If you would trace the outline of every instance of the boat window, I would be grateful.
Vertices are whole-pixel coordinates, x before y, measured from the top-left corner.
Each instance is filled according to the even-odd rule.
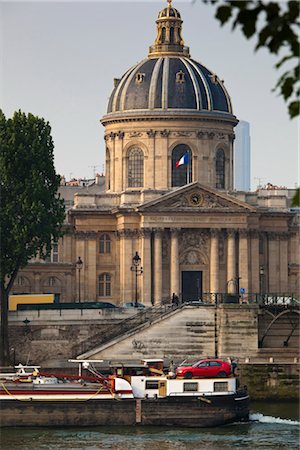
[[[197,392],[198,390],[198,382],[186,382],[184,383],[183,384],[183,391],[186,392]]]
[[[210,364],[210,366],[221,366],[221,363],[220,363],[216,361],[211,361]]]
[[[228,391],[228,382],[214,382],[214,392],[223,392]]]
[[[157,389],[159,388],[158,383],[158,381],[146,381],[146,384],[145,389]]]

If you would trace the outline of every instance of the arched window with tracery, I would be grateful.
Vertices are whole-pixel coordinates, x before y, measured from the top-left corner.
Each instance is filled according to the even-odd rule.
[[[144,183],[144,155],[141,149],[137,147],[134,147],[129,150],[128,155],[128,187],[143,187]]]
[[[99,296],[102,297],[110,297],[111,295],[111,277],[110,273],[104,273],[100,274],[98,279],[99,285]]]
[[[225,189],[225,154],[223,149],[218,149],[216,155],[216,188],[221,189]]]
[[[192,154],[191,150],[187,145],[183,144],[179,144],[173,149],[172,154],[172,187],[182,186],[192,182]]]
[[[110,177],[110,173],[111,163],[110,156],[110,152],[108,148],[106,148],[106,174],[105,172],[106,180],[106,186],[107,190],[110,190],[110,182],[111,184]]]
[[[107,234],[103,234],[100,236],[99,243],[99,253],[102,254],[110,254],[111,252],[111,240],[109,235]]]

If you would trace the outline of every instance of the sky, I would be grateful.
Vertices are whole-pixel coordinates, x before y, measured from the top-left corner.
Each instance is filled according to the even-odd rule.
[[[138,1],[50,2],[2,1],[0,5],[0,104],[7,118],[19,109],[45,118],[50,123],[55,146],[55,165],[57,172],[69,179],[73,177],[92,178],[95,172],[104,172],[104,129],[99,120],[106,112],[108,99],[113,88],[113,78],[120,78],[127,69],[147,56],[149,46],[153,44],[156,36],[156,20],[158,13],[166,4],[165,0]],[[282,98],[270,90],[275,86],[279,74],[274,68],[277,58],[264,50],[254,51],[255,44],[253,40],[247,41],[239,30],[232,32],[229,24],[221,28],[214,16],[214,6],[203,4],[201,0],[173,1],[173,5],[182,13],[184,43],[190,47],[191,56],[214,72],[223,80],[232,100],[234,113],[239,120],[245,120],[250,123],[251,145],[251,184],[253,189],[268,182],[292,188],[300,184],[297,119],[289,119],[286,106]]]

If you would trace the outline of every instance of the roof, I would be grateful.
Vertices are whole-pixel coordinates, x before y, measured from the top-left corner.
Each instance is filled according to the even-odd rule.
[[[109,100],[107,113],[112,113],[135,110],[161,110],[165,111],[178,110],[220,112],[232,114],[231,101],[223,83],[215,74],[200,63],[188,57],[182,56],[163,56],[155,58],[146,58],[132,67],[118,80]]]

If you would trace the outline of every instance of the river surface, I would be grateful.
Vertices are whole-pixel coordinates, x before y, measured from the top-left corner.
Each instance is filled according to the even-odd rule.
[[[86,428],[26,428],[2,429],[0,433],[0,450],[103,450],[230,450],[293,450],[299,449],[299,407],[297,402],[283,402],[277,403],[270,401],[268,402],[253,402],[251,406],[250,422],[246,423],[238,423],[215,428],[197,429],[157,427],[108,427]]]

